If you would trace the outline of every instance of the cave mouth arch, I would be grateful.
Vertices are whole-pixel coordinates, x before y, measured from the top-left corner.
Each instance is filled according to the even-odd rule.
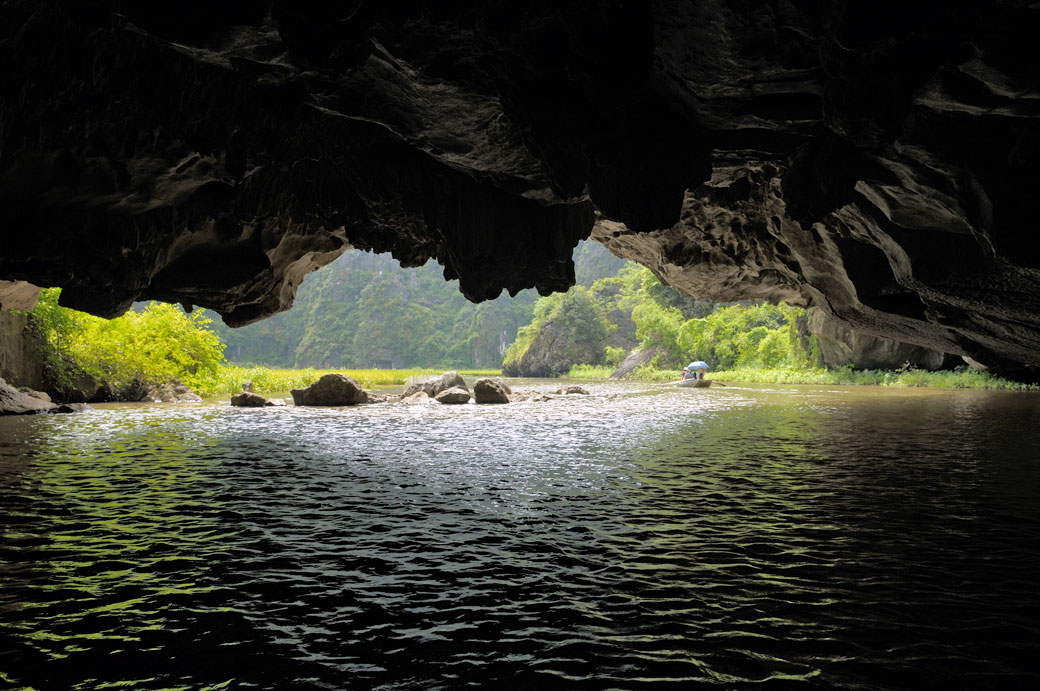
[[[472,301],[533,286],[545,294],[574,282],[570,251],[589,234],[681,290],[709,299],[783,299],[817,307],[855,330],[966,356],[995,367],[1032,373],[1040,363],[1040,267],[1028,241],[1040,138],[1033,108],[1039,74],[1030,53],[1040,22],[1037,9],[981,0],[955,13],[940,4],[874,8],[867,23],[857,2],[748,8],[733,1],[541,5],[524,14],[511,5],[375,3],[299,8],[259,1],[209,6],[13,0],[0,9],[5,59],[0,150],[1,294],[7,307],[23,283],[64,287],[68,305],[111,316],[141,298],[200,304],[243,324],[287,308],[304,274],[352,247],[390,253],[408,267],[436,258]],[[867,269],[845,255],[853,244],[874,248]]]

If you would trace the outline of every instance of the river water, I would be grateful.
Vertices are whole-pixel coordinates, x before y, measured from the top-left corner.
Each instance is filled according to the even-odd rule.
[[[630,384],[591,384],[592,395],[500,406],[378,405],[348,409],[233,409],[224,403],[101,407],[79,415],[0,418],[0,688],[67,689],[741,689],[1040,689],[1040,398],[1037,394],[791,386],[680,389]]]

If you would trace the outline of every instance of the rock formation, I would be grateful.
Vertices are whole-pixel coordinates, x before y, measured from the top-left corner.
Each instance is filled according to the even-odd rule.
[[[473,387],[474,399],[477,404],[489,404],[510,403],[509,396],[512,390],[499,379],[495,378],[482,378],[475,381]]]
[[[291,393],[295,406],[340,406],[361,404],[367,402],[367,395],[358,382],[354,378],[341,374],[332,373],[324,375],[308,387],[301,389],[292,389]]]
[[[231,324],[244,324],[288,307],[303,275],[351,247],[391,252],[407,266],[435,257],[473,301],[535,285],[543,293],[572,283],[571,248],[592,230],[613,252],[644,263],[666,282],[703,300],[770,299],[815,306],[854,329],[1029,374],[1040,364],[1040,247],[1034,240],[1033,193],[1040,181],[1040,96],[1034,38],[1040,34],[1040,6],[1027,0],[773,2],[755,4],[734,0],[536,3],[296,3],[256,0],[228,3],[11,0],[0,5],[0,264],[1,296],[61,284],[64,304],[103,315],[119,314],[134,300],[151,298],[214,308]]]
[[[230,399],[230,405],[236,407],[267,407],[269,403],[267,399],[260,395],[250,391],[245,391],[232,395]]]
[[[816,335],[824,365],[831,367],[841,367],[850,365],[858,369],[895,369],[906,366],[928,370],[937,370],[965,364],[961,358],[951,358],[942,352],[905,343],[882,337],[872,336],[851,329],[847,324],[818,310],[811,310],[809,317],[809,328]]]
[[[617,379],[624,378],[630,376],[638,367],[651,364],[659,357],[668,357],[666,352],[661,346],[652,346],[645,349],[636,349],[629,353],[612,373],[610,378]]]
[[[459,388],[468,393],[468,388],[465,382],[461,376],[457,371],[448,371],[434,377],[408,385],[403,392],[403,396],[407,398],[419,392],[424,392],[429,398],[434,398],[440,393],[451,388]]]
[[[39,339],[35,334],[29,334],[27,329],[28,319],[24,313],[8,311],[0,311],[0,377],[14,384],[41,389],[45,387],[44,361],[40,354]]]
[[[467,389],[457,386],[453,386],[437,393],[433,398],[438,402],[444,404],[464,404],[470,402],[471,396]]]
[[[0,415],[18,415],[52,413],[64,413],[81,412],[90,408],[81,404],[64,404],[58,405],[50,401],[50,397],[45,393],[34,391],[30,389],[19,390],[0,378]]]

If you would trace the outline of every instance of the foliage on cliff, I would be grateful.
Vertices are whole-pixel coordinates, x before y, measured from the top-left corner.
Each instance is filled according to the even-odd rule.
[[[219,375],[224,346],[210,328],[211,320],[199,311],[188,315],[175,305],[153,302],[136,311],[132,310],[118,318],[107,320],[58,306],[59,288],[43,290],[36,306],[30,315],[42,338],[55,385],[61,389],[78,370],[106,385],[112,397],[118,399],[131,398],[144,389],[176,378],[193,389],[209,389]]]
[[[804,310],[786,305],[744,304],[725,306],[697,301],[661,284],[650,271],[635,264],[628,264],[616,276],[597,280],[588,291],[577,291],[606,324],[606,334],[595,349],[588,345],[589,338],[601,332],[587,325],[597,321],[592,315],[582,314],[582,323],[574,325],[575,316],[563,310],[565,296],[557,295],[542,298],[535,304],[533,322],[519,330],[517,339],[508,349],[503,367],[505,373],[526,376],[550,376],[541,365],[548,360],[553,360],[552,376],[563,373],[578,365],[616,365],[621,355],[634,347],[659,353],[648,366],[653,369],[677,370],[692,359],[705,359],[715,368],[752,367],[807,367],[820,364],[814,338],[806,330]],[[584,351],[564,339],[579,333],[583,339]]]
[[[535,306],[533,321],[519,331],[516,341],[507,349],[502,372],[508,376],[557,376],[568,371],[575,362],[598,364],[604,360],[608,324],[591,291],[581,286],[576,286],[565,293],[558,293],[539,300]]]

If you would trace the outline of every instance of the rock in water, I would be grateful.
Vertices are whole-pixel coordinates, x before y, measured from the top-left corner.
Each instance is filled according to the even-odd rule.
[[[589,395],[589,392],[585,389],[579,386],[571,386],[561,387],[554,392],[557,394],[574,394]]]
[[[232,395],[230,402],[232,406],[239,407],[264,407],[270,403],[264,397],[252,392],[244,392]]]
[[[362,389],[359,383],[354,378],[340,374],[325,374],[316,382],[304,389],[292,389],[291,394],[296,406],[334,406],[355,405],[367,402],[367,395]]]
[[[510,393],[509,388],[500,380],[487,378],[483,378],[476,381],[473,387],[475,402],[479,404],[488,403],[509,403],[508,393]]]
[[[405,389],[404,394],[405,398],[417,392],[422,391],[432,398],[436,398],[439,393],[453,387],[459,387],[468,393],[468,388],[463,379],[457,371],[447,371],[440,375],[432,378],[424,382],[412,384]]]
[[[55,413],[76,413],[85,412],[92,409],[91,406],[84,403],[61,403],[48,412]]]
[[[526,391],[519,391],[510,395],[510,402],[526,402],[530,401],[537,402],[546,402],[552,400],[549,396],[540,392],[532,390]]]
[[[461,387],[452,387],[438,393],[434,398],[439,402],[443,404],[463,404],[468,403],[471,397],[470,393],[465,389]]]
[[[0,415],[28,414],[47,413],[56,407],[53,403],[29,395],[18,390],[11,386],[4,380],[0,378]]]
[[[424,404],[429,404],[432,400],[429,395],[422,391],[417,391],[409,395],[402,397],[401,402],[409,405]]]

